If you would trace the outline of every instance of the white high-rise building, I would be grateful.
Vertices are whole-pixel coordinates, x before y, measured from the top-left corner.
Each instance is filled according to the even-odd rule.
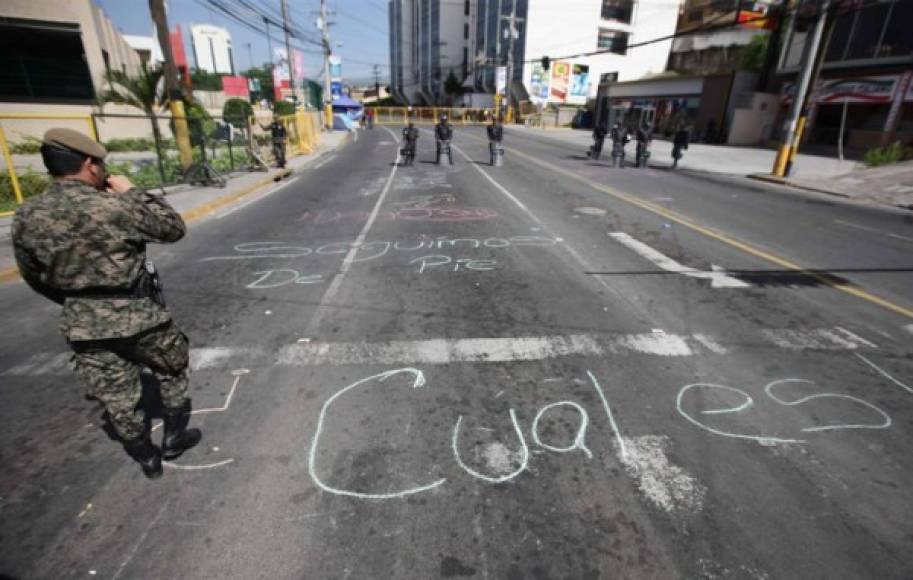
[[[469,92],[492,94],[495,90],[497,67],[507,65],[511,44],[514,50],[511,89],[514,99],[556,103],[582,104],[595,96],[600,79],[632,80],[665,71],[672,43],[671,39],[640,45],[644,42],[675,34],[681,0],[477,0],[390,0],[391,38],[391,85],[397,97],[412,103],[441,103],[443,81],[452,69]],[[541,58],[548,56],[552,64],[547,72],[541,68]],[[513,40],[510,31],[513,21]]]
[[[205,24],[191,26],[191,33],[195,64],[197,69],[211,73],[234,75],[234,69],[231,36],[226,29],[211,25]]]

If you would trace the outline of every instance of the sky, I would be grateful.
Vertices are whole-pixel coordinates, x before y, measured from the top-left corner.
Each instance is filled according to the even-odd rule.
[[[380,84],[389,84],[389,50],[387,0],[328,0],[331,26],[330,35],[334,53],[342,57],[343,77],[346,84],[374,84],[373,64],[380,65]],[[194,66],[190,33],[190,24],[213,24],[227,29],[231,36],[236,71],[245,71],[250,65],[259,66],[268,61],[268,47],[261,20],[252,22],[260,32],[255,32],[219,12],[210,2],[234,7],[236,12],[240,12],[237,7],[246,3],[266,12],[281,14],[280,0],[167,0],[169,28],[181,23],[184,34],[185,47],[190,64]],[[153,31],[147,0],[93,0],[124,34],[151,36]],[[317,40],[320,34],[316,27],[316,13],[319,9],[319,0],[287,0],[292,24]],[[293,40],[293,44],[297,44],[305,49],[305,76],[319,81],[322,73],[322,50],[320,46]],[[274,48],[284,45],[284,38],[280,29],[270,26]]]

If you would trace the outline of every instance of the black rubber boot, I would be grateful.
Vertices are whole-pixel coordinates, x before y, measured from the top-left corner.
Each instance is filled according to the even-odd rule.
[[[123,445],[128,455],[139,463],[145,476],[150,479],[155,479],[159,477],[163,474],[161,450],[151,443],[148,431],[136,439],[122,441]]]
[[[200,430],[195,428],[187,429],[191,413],[191,405],[188,399],[182,407],[175,409],[166,408],[163,415],[164,429],[164,434],[162,446],[162,455],[164,459],[169,460],[176,459],[185,451],[195,446],[201,441],[202,435]]]

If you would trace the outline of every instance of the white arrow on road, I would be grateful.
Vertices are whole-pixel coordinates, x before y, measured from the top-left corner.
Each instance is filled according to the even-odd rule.
[[[711,265],[711,271],[705,271],[685,266],[672,259],[644,243],[623,232],[611,232],[607,234],[617,241],[664,270],[695,278],[707,279],[711,281],[711,288],[743,288],[750,287],[750,284],[727,274],[723,268],[716,265]]]

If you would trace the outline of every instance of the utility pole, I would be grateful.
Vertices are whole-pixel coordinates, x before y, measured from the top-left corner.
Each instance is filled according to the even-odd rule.
[[[822,47],[827,42],[826,33],[829,37],[834,19],[831,15],[831,0],[822,0],[817,20],[813,31],[810,45],[797,82],[797,89],[791,109],[786,133],[777,154],[772,172],[776,176],[784,177],[790,174],[795,156],[805,128],[810,90],[818,75],[826,46]]]
[[[246,45],[248,53],[249,61],[249,69],[253,68],[252,50],[252,46],[250,42],[249,41]]]
[[[509,25],[507,30],[508,36],[508,48],[506,72],[506,81],[505,94],[507,105],[507,115],[505,121],[512,122],[511,107],[512,83],[513,69],[514,65],[513,61],[514,55],[514,40],[519,34],[516,25],[518,21],[525,20],[516,16],[516,7],[517,3],[515,0],[512,4],[511,16],[503,16],[500,18],[508,20]]]
[[[322,32],[322,42],[324,50],[324,96],[323,94],[325,122],[327,130],[332,130],[333,124],[331,87],[330,72],[330,65],[329,61],[332,54],[332,50],[329,33],[329,23],[327,19],[327,0],[321,0],[320,15],[318,25]]]
[[[263,17],[263,21],[265,26],[265,32],[268,48],[268,61],[272,66],[273,62],[273,52],[271,36],[269,26],[269,20],[265,17]]]
[[[295,88],[295,82],[293,60],[293,56],[290,39],[290,27],[288,17],[287,4],[287,0],[282,0],[281,6],[283,21],[283,26],[285,35],[286,53],[286,58],[288,66],[289,76],[289,83],[291,91],[293,103],[297,106],[297,94]]]
[[[379,65],[375,64],[373,66],[373,71],[375,83],[376,100],[375,103],[377,103],[380,99],[380,84],[379,79],[380,73],[380,69]]]
[[[182,167],[185,171],[189,169],[193,163],[193,157],[181,88],[171,46],[169,30],[163,0],[149,0],[149,8],[152,19],[156,27],[158,39],[163,55],[163,69],[170,108],[174,124],[175,140],[178,147],[180,160]]]

